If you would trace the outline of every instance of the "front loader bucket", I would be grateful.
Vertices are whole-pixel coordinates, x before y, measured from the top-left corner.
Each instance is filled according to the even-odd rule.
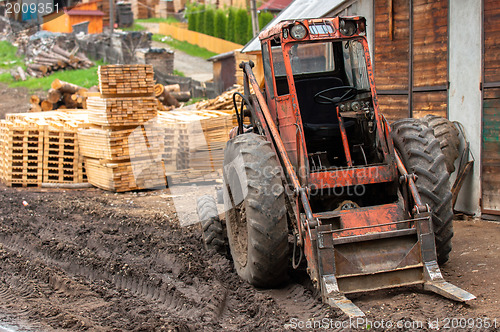
[[[415,219],[381,223],[373,225],[334,229],[334,223],[324,224],[317,227],[317,233],[318,265],[322,294],[324,301],[343,310],[350,317],[365,316],[359,308],[346,298],[344,294],[364,292],[388,288],[420,284],[426,289],[456,301],[467,301],[475,298],[475,296],[445,281],[442,276],[437,263],[430,213],[421,213]],[[389,204],[384,206],[353,210],[349,210],[344,221],[341,213],[337,218],[337,222],[344,226],[351,220],[361,220],[372,215],[391,215],[398,210],[397,206]]]

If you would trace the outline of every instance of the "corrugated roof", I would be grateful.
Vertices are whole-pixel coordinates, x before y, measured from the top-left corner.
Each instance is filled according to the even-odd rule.
[[[98,10],[81,10],[73,9],[66,12],[66,14],[70,16],[103,16],[106,15],[102,12]]]
[[[258,10],[281,10],[287,7],[293,0],[270,0],[266,2],[259,7]]]
[[[322,17],[331,12],[337,7],[350,0],[295,0],[266,26],[261,30],[263,30],[280,22],[285,20],[296,19],[317,18]],[[258,37],[256,37],[249,41],[242,50],[242,53],[246,52],[259,51],[260,49],[260,45]]]

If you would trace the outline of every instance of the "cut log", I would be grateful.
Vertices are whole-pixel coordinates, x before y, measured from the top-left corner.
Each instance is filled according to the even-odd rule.
[[[51,83],[51,88],[54,89],[61,91],[63,93],[69,93],[70,95],[78,92],[79,89],[85,89],[81,87],[74,84],[62,81],[58,79],[56,79]]]
[[[53,103],[49,102],[51,101],[45,100],[43,101],[42,101],[40,105],[43,112],[44,111],[51,111],[53,108]]]
[[[35,104],[39,105],[40,103],[40,98],[36,95],[31,95],[30,98],[30,102],[31,104]]]
[[[68,59],[69,61],[72,56],[72,54],[71,53],[64,50],[58,46],[56,45],[54,45],[51,50],[51,51],[60,55]]]
[[[37,71],[30,68],[27,68],[27,72],[30,76],[38,78],[42,77],[45,75],[41,72]]]
[[[21,80],[24,81],[26,80],[26,74],[24,70],[19,66],[17,68],[17,73],[18,71]]]
[[[47,100],[53,104],[55,104],[61,99],[62,93],[58,90],[53,89],[49,89],[47,97]]]
[[[173,84],[171,85],[165,85],[164,88],[169,92],[178,92],[182,91],[180,89],[180,85],[178,84]]]
[[[46,74],[48,70],[47,66],[43,64],[36,63],[32,63],[27,65],[27,68],[31,68],[30,69],[42,72],[44,74]]]
[[[180,106],[180,105],[177,99],[172,96],[165,88],[164,90],[161,96],[160,95],[160,100],[164,105],[169,106],[175,106],[176,108]]]
[[[31,104],[30,110],[28,111],[33,112],[41,112],[42,110],[40,106],[41,105],[35,104]]]
[[[154,88],[155,94],[156,98],[157,97],[161,96],[163,92],[165,89],[165,87],[161,84],[155,84]]]
[[[187,102],[191,98],[191,94],[188,90],[187,92],[170,92],[171,95],[180,102]]]
[[[75,101],[71,98],[72,94],[70,93],[64,93],[63,97],[63,101],[67,108],[74,109],[72,108],[77,108],[77,102]]]

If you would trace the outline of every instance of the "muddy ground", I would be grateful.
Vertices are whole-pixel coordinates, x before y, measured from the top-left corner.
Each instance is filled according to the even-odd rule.
[[[290,268],[290,282],[281,289],[271,290],[257,289],[241,281],[235,272],[229,257],[206,251],[202,245],[199,225],[180,228],[169,189],[115,194],[97,189],[67,190],[32,188],[10,188],[0,185],[0,330],[35,331],[249,331],[281,330],[312,326],[343,330],[339,324],[347,319],[339,311],[322,304],[316,293],[311,288],[303,266],[298,272]],[[368,316],[358,327],[372,329],[383,322],[382,330],[389,330],[387,322],[403,324],[401,330],[416,329],[430,330],[464,326],[474,328],[491,324],[489,330],[500,330],[500,223],[469,219],[455,221],[454,249],[449,262],[441,268],[448,281],[476,295],[477,299],[467,304],[455,303],[416,287],[374,292],[350,297]],[[13,91],[0,85],[4,99],[0,106],[0,119],[7,112],[25,111],[20,105],[27,96],[25,91]]]
[[[115,194],[96,189],[74,190],[8,188],[1,186],[0,191],[0,325],[20,328],[29,331],[81,330],[100,331],[192,331],[196,330],[217,331],[223,329],[235,331],[278,330],[295,327],[301,321],[329,318],[336,322],[346,319],[340,312],[323,305],[311,290],[304,271],[290,271],[291,282],[282,289],[272,290],[255,289],[238,278],[228,257],[204,250],[201,244],[201,234],[198,225],[182,228],[178,226],[172,201],[168,196],[168,190]],[[426,330],[428,320],[440,319],[440,324],[446,324],[446,318],[498,319],[497,330],[500,326],[499,308],[500,227],[498,223],[476,220],[456,220],[455,227],[454,250],[450,260],[442,269],[447,280],[475,294],[478,298],[467,304],[454,303],[417,287],[375,292],[351,297],[372,321],[424,322]]]

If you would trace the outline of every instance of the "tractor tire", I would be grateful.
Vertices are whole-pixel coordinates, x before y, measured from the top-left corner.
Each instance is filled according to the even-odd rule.
[[[202,236],[205,249],[210,250],[212,249],[220,253],[225,253],[225,242],[224,229],[219,217],[215,200],[212,196],[205,195],[198,198],[197,203],[197,211],[202,227]]]
[[[236,137],[227,142],[225,153],[223,174],[224,184],[224,201],[226,213],[226,225],[230,249],[236,271],[242,279],[257,287],[269,288],[278,286],[287,280],[288,254],[288,236],[287,213],[279,163],[270,143],[261,136],[251,133],[247,133]]]
[[[392,123],[392,137],[396,148],[399,152],[403,162],[409,174],[414,173],[418,177],[415,183],[422,200],[424,204],[428,204],[432,211],[432,221],[435,238],[436,248],[438,263],[442,264],[448,261],[452,246],[451,240],[453,236],[453,227],[452,222],[453,218],[452,201],[452,196],[450,188],[449,177],[445,163],[445,157],[440,147],[440,143],[434,135],[432,129],[426,126],[417,119],[404,119]]]
[[[460,145],[459,131],[452,122],[445,118],[429,114],[420,120],[427,126],[432,129],[433,129],[435,137],[437,138],[440,143],[441,150],[442,150],[445,157],[446,168],[447,168],[449,175],[455,171],[454,161],[458,158]]]

